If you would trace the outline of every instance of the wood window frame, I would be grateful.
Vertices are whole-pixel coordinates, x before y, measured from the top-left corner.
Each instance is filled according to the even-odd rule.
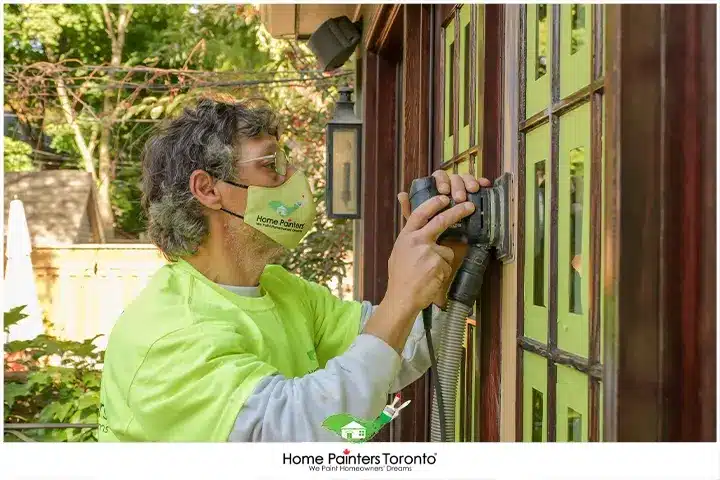
[[[484,73],[470,91],[470,148],[459,153],[459,135],[454,135],[453,157],[448,161],[443,162],[445,79],[445,49],[444,26],[455,21],[455,43],[460,46],[460,5],[435,5],[434,26],[435,61],[433,69],[435,82],[433,130],[436,141],[433,148],[432,170],[452,168],[452,172],[457,173],[458,162],[469,159],[469,173],[477,175],[475,160],[482,151],[482,164],[478,165],[486,178],[495,178],[501,174],[502,131],[501,126],[502,67],[502,52],[504,44],[504,5],[485,5],[484,17],[479,16],[479,6],[468,4],[466,8],[471,8],[470,68]],[[500,306],[501,272],[500,264],[493,259],[487,269],[476,309],[479,314],[467,319],[467,330],[473,332],[474,338],[468,341],[468,347],[475,351],[476,362],[472,356],[463,357],[463,372],[473,372],[476,377],[472,383],[466,375],[460,386],[460,438],[469,441],[500,441],[500,377],[501,323]],[[484,43],[477,42],[475,22],[479,17],[484,21]],[[455,56],[453,66],[455,70],[455,91],[460,91],[459,55]],[[460,120],[459,97],[455,94],[452,109],[457,125]],[[484,60],[483,66],[476,63],[480,57]],[[483,92],[483,99],[478,99],[477,92]],[[476,404],[470,404],[474,394]],[[482,124],[482,131],[477,130]]]
[[[605,157],[602,165],[592,164],[592,178],[604,178],[600,188],[593,181],[591,215],[603,219],[601,236],[593,235],[591,246],[594,265],[602,258],[601,268],[593,271],[591,284],[594,312],[590,318],[590,358],[603,358],[603,364],[588,362],[518,338],[516,395],[521,399],[523,378],[521,369],[523,350],[537,350],[559,363],[568,363],[604,384],[590,385],[590,440],[617,441],[716,441],[716,356],[715,235],[716,111],[715,52],[716,24],[712,5],[606,5],[606,41],[595,44],[596,51],[605,51],[592,70],[605,66],[605,85],[596,82],[565,101],[553,103],[551,110],[556,113],[585,97],[605,92],[605,129],[598,101],[592,107],[592,138],[605,134]],[[516,440],[523,439],[522,401],[516,401]],[[523,287],[524,251],[518,248],[518,292]],[[520,193],[526,179],[524,158],[518,162]],[[521,129],[543,122],[541,113],[522,122]],[[518,244],[523,244],[524,215],[518,215]],[[518,332],[522,333],[523,299],[518,297]],[[525,20],[521,20],[521,56],[524,60]],[[525,197],[519,194],[519,212],[524,212]],[[524,85],[524,68],[519,68],[520,84]],[[525,155],[522,134],[518,152]],[[603,146],[594,141],[591,148],[595,152]],[[602,417],[603,430],[599,432],[598,417]],[[547,415],[554,424],[555,411]]]
[[[556,441],[557,365],[571,368],[588,376],[588,441],[599,441],[599,385],[603,378],[603,367],[600,361],[600,308],[599,281],[600,229],[595,229],[590,236],[590,265],[594,266],[590,278],[589,333],[588,358],[558,348],[558,232],[559,152],[560,115],[589,101],[591,114],[590,197],[590,225],[599,225],[602,151],[602,112],[601,105],[605,82],[603,74],[603,9],[601,5],[592,5],[595,36],[591,39],[590,70],[592,74],[590,84],[564,98],[560,97],[560,5],[548,5],[550,18],[552,22],[550,86],[551,90],[550,107],[526,117],[527,41],[527,8],[521,8],[519,35],[520,51],[518,61],[520,93],[518,117],[519,146],[518,179],[517,319],[516,402],[515,434],[517,441],[523,441],[523,361],[525,351],[538,355],[547,361],[547,393],[544,399],[547,428],[546,442]],[[549,165],[551,183],[550,188],[550,259],[550,265],[547,326],[547,344],[524,336],[525,309],[525,283],[525,201],[526,170],[525,133],[546,123],[550,123],[551,139]]]
[[[402,61],[403,22],[402,5],[381,5],[369,22],[370,27],[364,38],[364,50],[362,58],[362,93],[364,128],[363,185],[362,220],[357,234],[360,238],[360,254],[357,261],[361,265],[356,297],[378,304],[386,292],[388,274],[387,261],[392,251],[398,226],[396,191],[398,180],[400,151],[397,112],[401,107],[398,89],[401,84],[398,66]],[[393,434],[392,429],[383,429],[372,441],[390,441]],[[421,400],[416,407],[423,408]]]
[[[716,318],[715,269],[716,88],[715,71],[716,11],[713,5],[647,5],[607,5],[607,25],[608,75],[604,253],[605,273],[602,286],[606,304],[604,341],[606,376],[604,403],[604,437],[610,441],[716,441]]]

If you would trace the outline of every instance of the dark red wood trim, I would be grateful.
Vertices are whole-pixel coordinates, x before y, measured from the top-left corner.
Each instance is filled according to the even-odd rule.
[[[717,441],[717,414],[716,363],[717,357],[716,274],[716,171],[717,167],[716,134],[717,103],[716,96],[716,10],[710,5],[699,7],[699,18],[697,31],[700,37],[700,53],[699,57],[700,71],[697,80],[697,90],[702,98],[699,111],[700,124],[699,129],[700,144],[699,155],[701,162],[700,208],[702,212],[700,262],[700,293],[697,336],[700,341],[698,356],[702,360],[698,395],[700,400],[700,430],[696,439],[708,442]]]
[[[473,403],[473,380],[475,377],[475,373],[473,365],[476,357],[475,340],[474,333],[475,327],[468,323],[466,327],[467,329],[467,340],[468,344],[466,352],[467,357],[465,373],[465,389],[466,409],[464,419],[464,423],[466,427],[464,441],[469,442],[474,441],[473,436],[473,413],[478,411],[477,406],[478,399],[476,396]]]
[[[447,4],[434,5],[434,17],[432,20],[434,24],[434,60],[433,64],[434,92],[433,125],[432,129],[435,136],[431,160],[432,170],[438,169],[443,160],[444,134],[445,126],[444,117],[445,63],[445,30],[442,25],[443,12]]]
[[[597,362],[592,362],[587,359],[575,354],[557,348],[551,348],[543,343],[528,337],[518,337],[518,344],[522,350],[530,352],[545,358],[553,363],[570,367],[584,374],[589,375],[591,380],[602,381],[603,370],[602,365]]]
[[[454,71],[453,77],[454,81],[453,89],[451,97],[453,104],[452,110],[453,120],[453,156],[456,157],[459,151],[459,133],[461,129],[461,125],[459,108],[460,86],[462,80],[460,77],[460,59],[462,54],[461,50],[460,33],[461,33],[459,9],[455,9],[454,24],[454,32],[455,36],[454,41],[454,55],[452,67]],[[457,167],[454,166],[453,173],[457,173]]]
[[[617,215],[619,204],[619,158],[620,134],[619,130],[620,108],[620,63],[621,41],[620,30],[622,14],[620,5],[606,5],[606,38],[605,42],[606,62],[605,83],[606,87],[605,108],[606,131],[605,142],[605,171],[603,189],[604,214],[603,249],[602,253],[604,272],[601,295],[604,303],[604,314],[602,320],[604,331],[603,337],[604,349],[604,392],[602,400],[603,416],[602,436],[605,441],[613,441],[617,439],[618,427],[617,417],[618,405],[618,336],[617,285],[618,273],[617,256],[619,236],[619,219]]]
[[[363,256],[364,282],[362,291],[363,299],[377,303],[381,301],[387,285],[387,260],[391,252],[394,240],[395,218],[386,212],[393,212],[397,201],[394,189],[395,166],[397,159],[395,140],[396,77],[397,71],[395,64],[369,51],[366,55],[367,80],[364,95],[365,99],[366,139],[365,171],[366,179],[363,212],[364,234]]]
[[[376,10],[373,17],[368,24],[367,32],[364,32],[365,49],[369,52],[377,53],[380,46],[380,39],[385,28],[390,23],[388,20],[392,10],[394,9],[395,5],[391,4],[381,4]]]
[[[702,282],[713,277],[700,263],[713,257],[706,252],[715,246],[705,245],[702,223],[715,227],[700,197],[705,172],[714,172],[715,159],[700,154],[714,148],[715,133],[707,130],[709,104],[714,100],[714,85],[704,79],[716,65],[699,61],[713,57],[701,47],[714,42],[714,23],[703,30],[703,16],[715,18],[713,9],[690,5],[608,5],[608,138],[608,170],[607,223],[613,238],[606,244],[610,308],[606,309],[605,361],[606,365],[605,438],[611,441],[688,441],[715,438],[705,423],[713,423],[717,395],[701,385],[715,367],[716,357],[707,357],[709,337],[700,337],[701,308],[714,306],[714,301],[702,297]],[[715,328],[706,323],[703,333]]]
[[[413,179],[429,174],[428,167],[428,157],[430,74],[430,53],[431,9],[430,5],[405,4],[403,13],[404,35],[403,75],[402,85],[404,90],[403,99],[403,111],[404,133],[401,140],[403,144],[403,158],[399,185],[407,192]],[[431,389],[430,374],[423,377],[402,391],[402,398],[411,400],[413,406],[411,416],[399,417],[393,423],[393,441],[412,442],[423,442],[429,440],[429,430]]]
[[[595,364],[600,362],[600,243],[601,239],[602,165],[602,96],[597,93],[593,93],[590,98],[591,106],[591,158],[590,173],[591,178],[590,199],[590,223],[591,227],[590,264],[592,273],[590,279],[589,329],[589,364]],[[593,18],[590,66],[593,80],[602,78],[603,42],[603,5],[592,5]],[[598,381],[591,377],[589,381],[588,403],[589,409],[588,440],[592,442],[599,442],[599,414],[600,410],[599,397],[600,388]]]
[[[451,4],[437,4],[438,12],[438,18],[441,27],[444,27],[452,21],[456,12],[458,5]]]
[[[405,11],[404,46],[405,44],[403,84],[405,90],[404,101],[404,114],[405,132],[403,140],[404,144],[403,177],[402,183],[404,191],[408,191],[412,180],[429,174],[428,167],[428,137],[430,133],[430,126],[428,120],[429,113],[430,77],[430,26],[431,18],[430,5],[408,4],[403,7]]]
[[[386,44],[387,44],[390,38],[393,27],[398,19],[398,17],[403,15],[403,4],[395,4],[390,6],[390,10],[389,11],[387,20],[382,30],[378,39],[378,46],[381,51]]]
[[[548,313],[548,346],[551,351],[557,348],[558,286],[558,205],[559,183],[559,135],[560,123],[558,115],[552,113],[550,118],[551,140],[551,184],[550,215],[551,219],[550,232],[550,263]],[[560,5],[550,5],[553,10],[552,47],[553,54],[552,59],[551,92],[551,103],[554,104],[560,100],[560,55],[556,53],[560,51]],[[547,410],[547,441],[553,443],[556,439],[556,405],[557,371],[554,361],[548,361]]]
[[[709,38],[703,39],[702,16],[714,16],[715,10],[711,6],[689,5],[664,5],[664,33],[666,37],[666,117],[664,133],[668,164],[667,180],[670,188],[669,215],[664,255],[668,264],[666,275],[669,294],[665,297],[668,321],[676,326],[679,331],[668,333],[671,348],[678,348],[678,353],[670,352],[670,361],[679,360],[680,373],[677,378],[669,378],[674,372],[668,372],[666,394],[672,392],[678,396],[673,400],[678,409],[670,411],[669,438],[678,441],[703,441],[706,419],[714,424],[714,419],[703,418],[708,411],[710,400],[715,406],[715,396],[702,398],[702,378],[706,371],[714,371],[716,364],[715,356],[705,357],[700,354],[714,338],[700,336],[703,301],[701,283],[710,279],[702,272],[701,264],[709,246],[703,244],[703,223],[715,227],[715,217],[707,215],[702,200],[702,177],[705,164],[716,165],[716,158],[704,158],[701,153],[707,144],[714,144],[715,136],[703,138],[702,125],[714,117],[705,117],[706,105],[714,95],[703,82],[702,69],[716,69],[714,62],[703,63],[703,48],[707,48]],[[714,34],[704,33],[714,41]]]
[[[388,16],[387,23],[378,41],[378,53],[389,60],[401,63],[403,55],[404,25],[403,4],[395,4],[390,11]]]
[[[362,292],[362,298],[376,304],[381,301],[387,287],[387,262],[394,244],[395,216],[386,214],[395,210],[395,177],[397,157],[396,140],[397,64],[372,52],[366,52],[366,60],[365,119],[374,119],[368,122],[365,134],[366,155],[365,160],[366,185],[363,212],[363,253],[362,266],[364,270]],[[393,429],[384,429],[372,440],[379,442],[390,441]]]
[[[378,68],[378,60],[377,55],[371,52],[366,52],[363,58],[364,69],[362,98],[363,102],[364,133],[363,158],[363,173],[365,180],[362,185],[363,191],[363,199],[361,203],[363,215],[361,248],[363,253],[360,259],[361,263],[357,298],[371,300],[374,294],[375,265],[373,247],[376,225],[374,221],[376,208],[376,192],[372,181],[378,176],[378,167],[377,148],[378,134],[376,120],[378,116],[378,86],[377,82]]]
[[[525,244],[525,233],[526,169],[525,134],[520,129],[518,124],[518,160],[517,199],[518,203],[516,257],[517,261],[517,338],[524,337],[524,316]],[[519,50],[517,70],[519,88],[518,119],[524,118],[526,106],[526,71],[525,67],[527,52],[525,38],[527,30],[527,6],[522,6],[519,24]],[[523,349],[518,345],[516,363],[515,441],[519,442],[523,441]]]
[[[550,113],[559,116],[568,111],[586,102],[592,94],[604,94],[604,78],[600,77],[587,86],[573,93],[568,96],[553,103]],[[521,122],[520,130],[527,131],[533,129],[542,124],[546,123],[549,119],[549,114],[546,109]]]
[[[500,310],[501,288],[501,270],[499,262],[493,260],[488,266],[480,296],[478,327],[476,331],[477,339],[476,344],[480,347],[481,417],[480,441],[497,442],[500,438],[500,395],[501,319]],[[483,145],[485,153],[483,157],[483,175],[491,179],[501,175],[502,133],[502,120],[501,111],[502,83],[504,35],[503,31],[504,6],[495,4],[486,4],[485,8],[486,22],[485,53],[485,88]]]
[[[466,381],[468,369],[467,364],[469,358],[468,351],[469,351],[466,347],[461,353],[460,368],[458,380],[459,384],[459,390],[457,400],[459,407],[455,420],[458,425],[458,442],[464,442],[467,429],[465,418],[469,401],[467,397],[467,385]],[[467,322],[464,327],[465,327],[466,335],[468,330]]]
[[[477,54],[477,38],[478,24],[477,20],[479,7],[475,4],[471,4],[467,7],[471,10],[470,31],[470,36],[466,41],[470,42],[469,47],[469,64],[465,67],[469,69],[470,86],[469,99],[469,107],[470,111],[469,126],[470,131],[469,138],[469,147],[476,147],[476,139],[478,136],[476,133],[477,101],[478,103],[477,94],[479,77],[477,67],[478,63]],[[475,175],[475,162],[469,161],[469,174]]]

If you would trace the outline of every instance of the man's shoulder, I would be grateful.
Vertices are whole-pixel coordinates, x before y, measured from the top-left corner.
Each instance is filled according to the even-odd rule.
[[[289,288],[293,290],[300,288],[304,288],[308,282],[298,275],[287,270],[284,266],[276,264],[268,264],[264,270],[261,279],[261,284],[266,288]]]
[[[155,341],[171,332],[192,325],[192,317],[188,308],[185,292],[187,286],[183,285],[183,280],[173,273],[170,266],[166,265],[155,274],[133,300],[129,302],[113,326],[108,343],[108,351],[115,345],[132,346],[139,349],[146,349]]]
[[[303,294],[314,293],[309,291],[322,286],[310,280],[308,280],[299,275],[289,271],[281,265],[275,264],[270,264],[265,267],[261,281],[266,285],[270,283],[299,288],[303,290]]]

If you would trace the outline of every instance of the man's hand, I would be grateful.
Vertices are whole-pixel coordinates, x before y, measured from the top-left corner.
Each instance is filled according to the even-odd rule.
[[[410,214],[404,227],[397,238],[388,263],[389,278],[386,295],[365,326],[364,331],[381,339],[400,352],[404,346],[411,329],[419,312],[432,303],[438,292],[452,277],[452,263],[454,255],[452,249],[437,244],[438,237],[450,226],[456,223],[474,211],[474,205],[470,202],[463,202],[439,214],[450,202],[449,196],[439,195],[426,201]]]
[[[442,195],[449,195],[451,194],[456,203],[465,202],[467,199],[467,192],[476,193],[481,187],[490,187],[492,184],[487,178],[475,178],[470,174],[460,175],[456,174],[448,175],[444,170],[437,170],[432,174],[435,179],[438,192]],[[453,253],[453,258],[451,262],[451,274],[448,279],[439,289],[432,302],[444,309],[447,298],[447,292],[457,270],[460,266],[467,250],[467,245],[461,242],[449,240],[443,240],[440,245],[450,248]],[[400,204],[403,216],[407,222],[411,212],[411,207],[408,193],[402,191],[398,196],[398,200]]]

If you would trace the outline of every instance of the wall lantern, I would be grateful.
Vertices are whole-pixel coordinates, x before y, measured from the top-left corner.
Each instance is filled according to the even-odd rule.
[[[359,219],[361,215],[360,211],[362,143],[362,121],[356,117],[354,110],[354,103],[351,98],[353,89],[349,87],[342,87],[332,120],[327,124],[327,172],[326,195],[327,211],[329,218],[340,218]]]

